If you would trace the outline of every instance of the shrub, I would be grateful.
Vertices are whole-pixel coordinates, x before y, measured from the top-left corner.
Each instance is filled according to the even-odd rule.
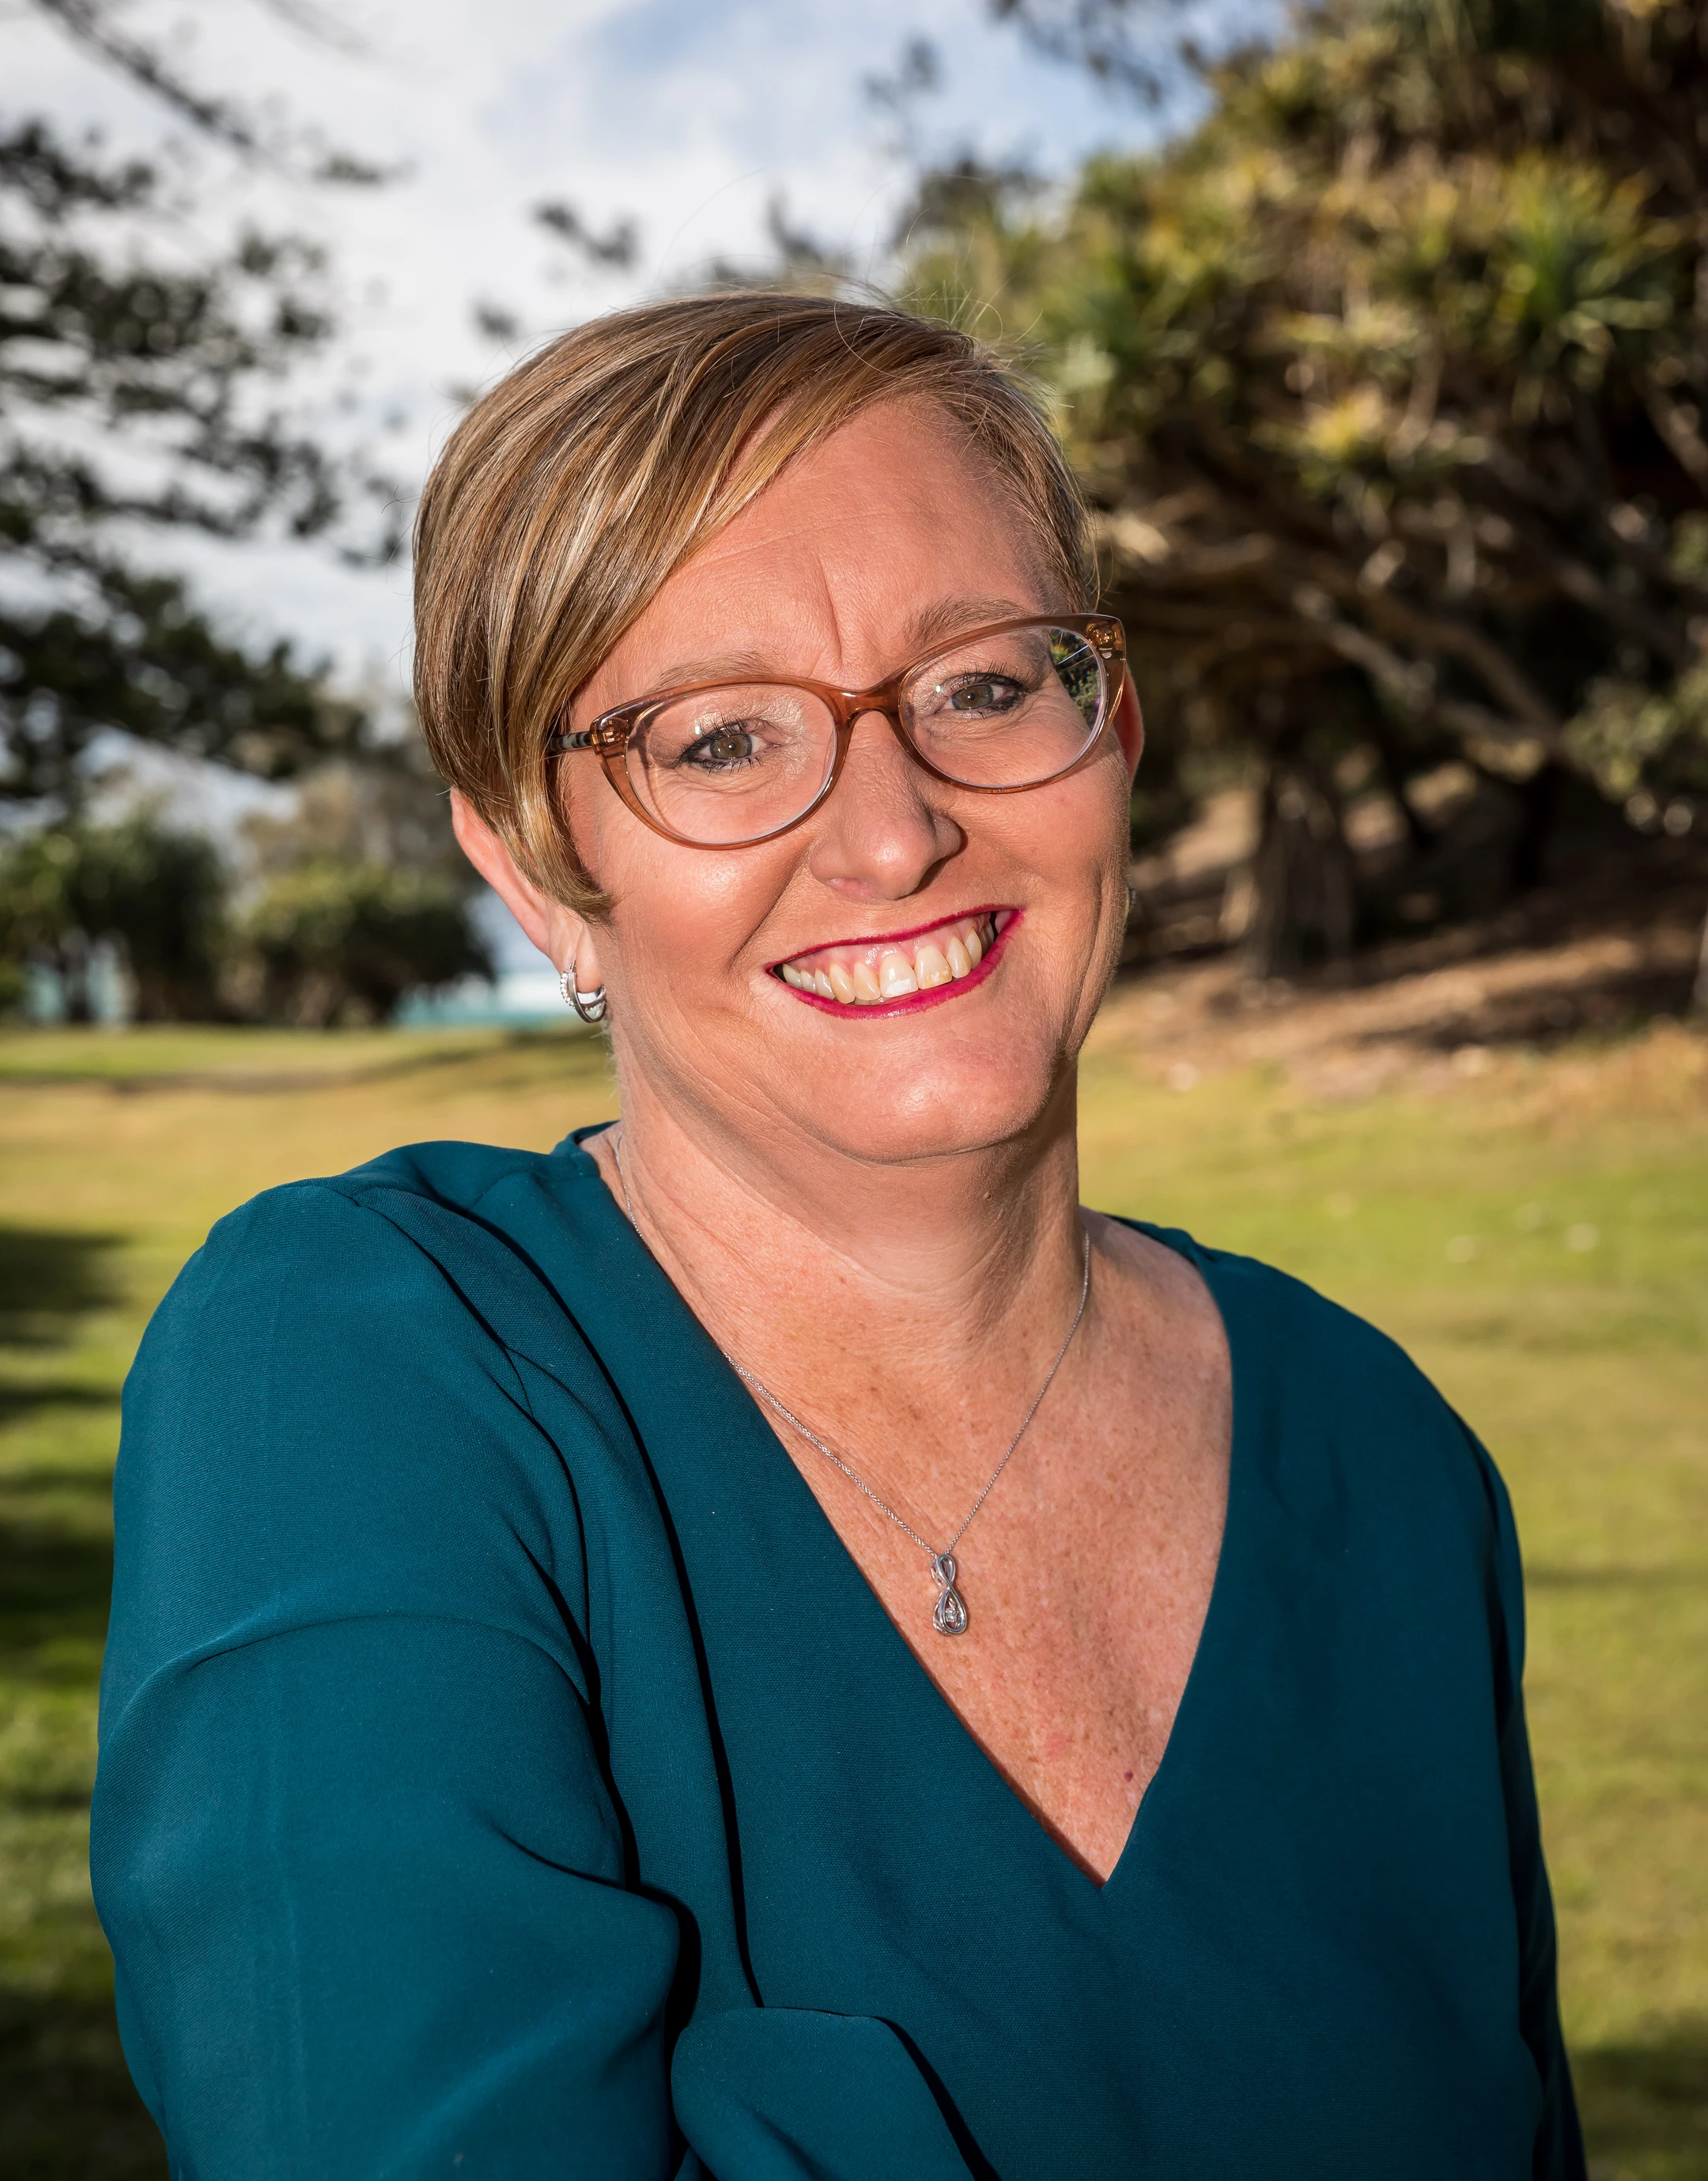
[[[255,1008],[268,1019],[311,1027],[390,1019],[405,992],[417,986],[443,986],[464,976],[492,975],[491,959],[471,924],[466,897],[447,879],[405,869],[319,859],[304,864],[271,880],[246,910],[238,927],[239,943],[249,955]]]

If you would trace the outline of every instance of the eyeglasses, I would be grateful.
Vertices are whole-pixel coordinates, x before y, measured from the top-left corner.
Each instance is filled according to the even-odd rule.
[[[869,689],[854,693],[813,681],[732,680],[699,684],[641,698],[603,714],[584,730],[556,730],[545,744],[548,755],[592,750],[626,805],[654,831],[688,846],[732,849],[773,838],[803,821],[830,796],[843,768],[856,721],[868,711],[882,714],[909,755],[936,780],[984,792],[1012,793],[1059,781],[1087,761],[1099,743],[1119,692],[1125,659],[1125,633],[1117,619],[1097,615],[1013,620],[973,629]]]

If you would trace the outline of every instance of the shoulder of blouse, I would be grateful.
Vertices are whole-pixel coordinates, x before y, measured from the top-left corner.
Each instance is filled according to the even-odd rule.
[[[1515,1689],[1522,1677],[1525,1642],[1522,1559],[1509,1494],[1489,1449],[1397,1340],[1300,1278],[1255,1258],[1204,1245],[1180,1230],[1147,1229],[1197,1266],[1221,1312],[1235,1360],[1236,1411],[1266,1438],[1273,1481],[1294,1505],[1308,1510],[1329,1499],[1385,1505],[1396,1521],[1426,1520],[1484,1564],[1504,1658],[1503,1681]]]
[[[414,1146],[344,1175],[268,1190],[218,1223],[154,1313],[126,1383],[114,1498],[116,1538],[113,1637],[102,1686],[105,1716],[163,1656],[264,1637],[277,1622],[421,1610],[498,1621],[552,1652],[578,1681],[586,1588],[583,1481],[634,1469],[633,1440],[609,1379],[574,1315],[578,1288],[609,1276],[607,1231],[577,1211],[585,1159],[455,1145]],[[517,1236],[516,1206],[533,1205],[553,1248],[550,1267]]]
[[[294,1307],[337,1331],[339,1307],[366,1315],[419,1306],[418,1286],[432,1287],[442,1306],[457,1305],[489,1340],[555,1370],[566,1361],[566,1315],[578,1334],[574,1307],[578,1290],[605,1280],[622,1234],[594,1163],[569,1139],[550,1153],[450,1140],[404,1146],[343,1173],[295,1182],[261,1193],[217,1223],[179,1276],[148,1338],[173,1317],[235,1301],[235,1289],[255,1303],[269,1293],[288,1316]]]

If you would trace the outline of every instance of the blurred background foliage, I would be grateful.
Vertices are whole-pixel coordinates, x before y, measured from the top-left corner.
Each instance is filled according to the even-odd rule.
[[[67,1018],[75,1022],[91,1019],[91,954],[99,941],[122,936],[134,987],[132,1011],[136,1020],[212,1019],[218,1013],[216,980],[224,902],[223,875],[218,852],[204,837],[169,827],[149,813],[100,827],[72,820],[25,835],[0,861],[0,943],[13,965],[15,993],[21,998],[20,960],[49,967],[61,981]]]
[[[1261,815],[1235,927],[1262,975],[1341,956],[1385,926],[1498,905],[1594,849],[1688,834],[1708,789],[1708,14],[1646,0],[1328,0],[1274,46],[1235,54],[1209,71],[1209,115],[1156,155],[1094,158],[1063,195],[969,162],[925,174],[900,236],[907,301],[1015,349],[1041,378],[1095,507],[1108,602],[1126,618],[1152,735],[1134,813],[1141,845],[1179,827],[1211,784],[1241,769],[1258,780]],[[1147,86],[1136,28],[1147,11],[1113,0],[1054,8],[998,0],[1036,38]],[[1360,859],[1347,839],[1351,805],[1386,811],[1386,855]]]
[[[1109,152],[1050,186],[1021,164],[923,155],[920,119],[946,80],[934,47],[917,37],[865,88],[913,183],[891,269],[901,300],[1001,343],[1040,383],[1092,501],[1107,601],[1126,619],[1150,734],[1133,809],[1136,853],[1166,848],[1235,783],[1254,809],[1204,943],[1240,947],[1251,975],[1272,979],[1611,871],[1624,896],[1698,866],[1708,819],[1708,14],[1668,0],[1321,0],[1268,42],[1209,63],[1179,36],[1182,0],[987,0],[1022,38],[1142,103],[1196,76],[1204,119],[1143,157]],[[220,890],[168,826],[130,820],[123,856],[158,866],[149,886],[47,880],[113,854],[86,809],[114,740],[268,780],[365,776],[376,806],[418,777],[411,723],[341,693],[288,642],[240,642],[152,559],[160,538],[301,536],[355,559],[396,549],[400,496],[361,462],[335,458],[290,405],[290,375],[337,331],[324,265],[299,238],[247,232],[222,251],[188,251],[178,208],[209,176],[179,159],[116,161],[37,113],[0,130],[0,788],[5,830],[62,832],[0,859],[8,994],[32,962],[83,1008],[79,963],[103,936],[122,951],[136,1012],[315,1021],[361,1017],[483,960],[445,819],[429,793],[378,848],[299,831],[300,880],[224,842]],[[267,157],[318,190],[384,185],[371,165],[190,85],[103,0],[26,0],[96,58],[144,87],[207,160]],[[777,201],[769,279],[848,288],[848,265]],[[595,234],[573,207],[547,203],[533,218],[601,262],[630,262],[633,222]]]
[[[214,626],[180,578],[158,572],[160,544],[186,533],[235,542],[275,527],[300,538],[329,536],[350,552],[387,550],[397,538],[384,480],[343,469],[285,404],[283,384],[292,368],[324,347],[334,329],[319,251],[297,236],[244,229],[229,246],[207,245],[195,209],[218,196],[219,157],[296,157],[290,142],[267,142],[235,105],[192,90],[161,47],[139,42],[111,0],[23,0],[75,46],[153,97],[163,116],[159,157],[114,158],[97,136],[69,136],[50,114],[8,114],[0,126],[0,533],[8,580],[0,613],[0,794],[11,802],[75,804],[84,785],[79,763],[94,737],[113,731],[274,777],[358,737],[362,722],[285,643],[246,647]],[[381,179],[357,160],[322,156],[304,179],[351,187]],[[382,510],[378,527],[352,520],[354,506]]]
[[[423,779],[413,798],[395,796],[399,777],[343,767],[312,776],[298,811],[287,821],[252,818],[241,828],[251,849],[247,883],[234,884],[231,865],[211,841],[146,806],[116,824],[91,824],[75,816],[25,833],[0,856],[0,996],[20,1006],[28,968],[53,975],[67,1021],[90,1021],[96,1013],[91,971],[97,947],[113,948],[128,986],[125,1012],[132,1021],[267,1022],[313,1028],[389,1021],[406,993],[492,975],[491,959],[468,914],[469,881],[440,845],[450,846],[438,793]],[[426,805],[427,823],[401,824],[383,807],[389,799]]]
[[[68,1019],[91,1015],[91,961],[103,945],[118,961],[129,1013],[139,1020],[255,1019],[313,1024],[388,1018],[404,992],[487,972],[490,964],[467,913],[473,889],[407,717],[342,696],[290,640],[243,641],[200,606],[189,582],[157,565],[173,538],[317,538],[351,561],[393,555],[401,541],[400,489],[361,461],[334,455],[290,405],[290,373],[324,351],[338,329],[321,253],[298,236],[244,229],[229,246],[207,247],[194,211],[218,190],[220,162],[264,159],[314,188],[373,187],[385,178],[367,163],[191,84],[164,46],[142,41],[109,0],[25,0],[86,55],[149,95],[162,116],[159,157],[119,159],[41,113],[0,119],[0,1006],[24,1004],[32,969],[50,980]],[[219,844],[134,796],[119,823],[94,823],[90,807],[138,746],[254,778],[318,783],[263,855],[246,853],[242,833]]]

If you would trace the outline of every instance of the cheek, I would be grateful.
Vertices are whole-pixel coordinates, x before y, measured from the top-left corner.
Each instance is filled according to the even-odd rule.
[[[718,986],[739,967],[744,984],[749,954],[788,881],[793,859],[755,849],[722,853],[684,848],[653,836],[633,820],[605,842],[605,870],[600,873],[610,904],[607,946],[615,951],[620,979],[644,1011],[662,1019],[703,1009]]]
[[[985,831],[1004,853],[1052,886],[1061,888],[1061,906],[1069,912],[1076,903],[1088,907],[1111,876],[1124,888],[1130,855],[1130,803],[1124,766],[1118,752],[1056,785],[992,803]]]

